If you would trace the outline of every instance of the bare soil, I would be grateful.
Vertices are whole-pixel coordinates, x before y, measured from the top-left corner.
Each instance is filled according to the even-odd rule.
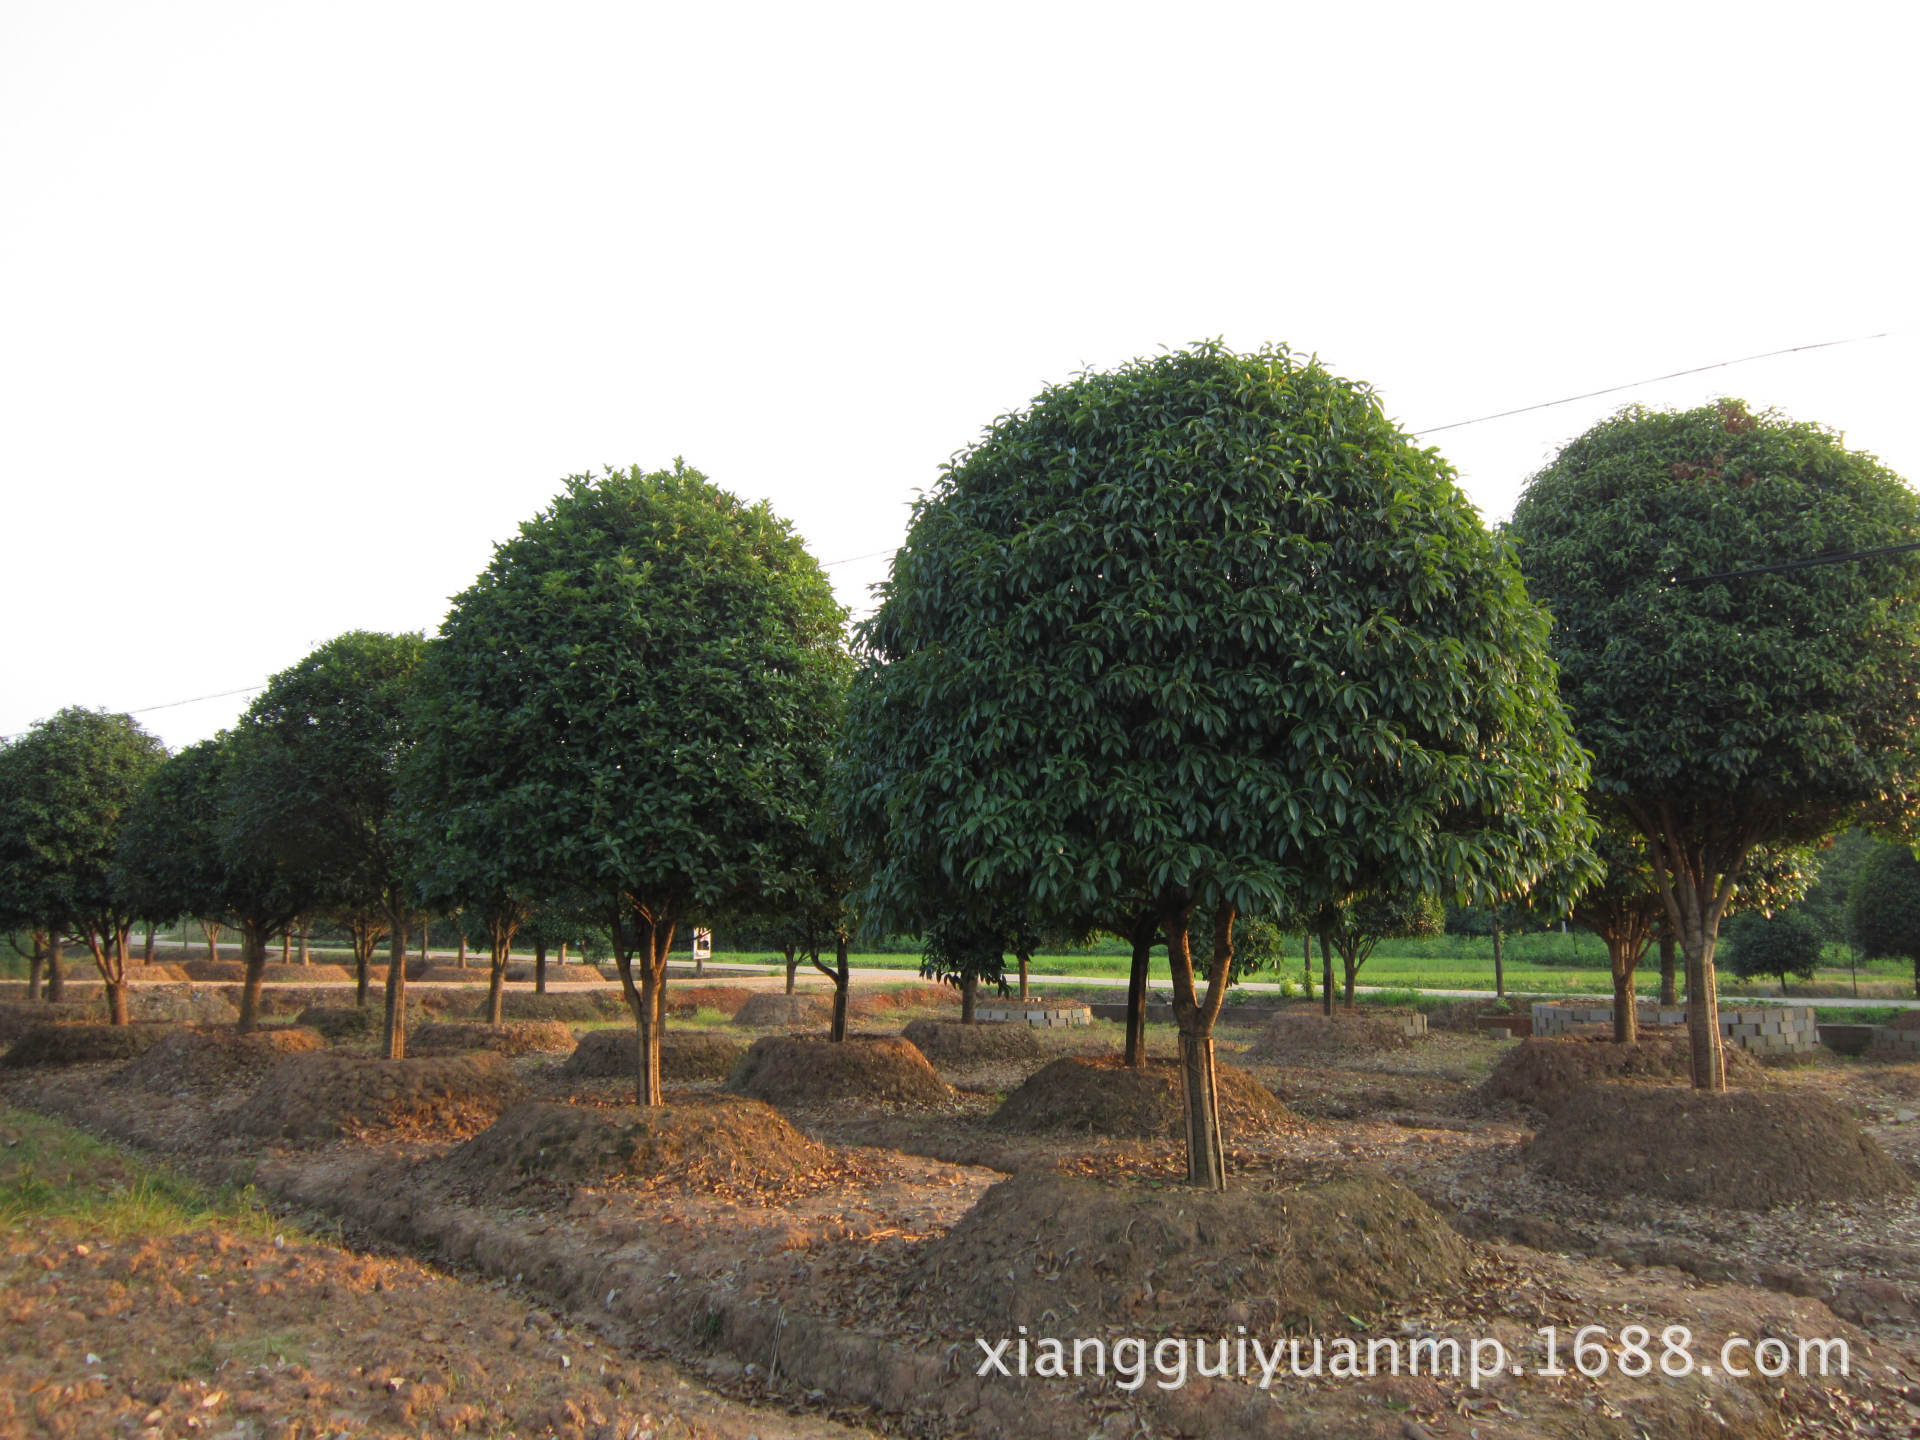
[[[382,1035],[384,1026],[384,1006],[371,1003],[365,1007],[338,1004],[309,1006],[299,1012],[295,1024],[314,1029],[329,1041],[335,1043],[350,1043],[374,1040]],[[404,1013],[409,1027],[417,1023],[423,1013],[410,996]]]
[[[1510,1101],[1543,1114],[1554,1114],[1594,1085],[1610,1079],[1629,1079],[1690,1085],[1690,1052],[1684,1040],[1661,1036],[1623,1045],[1608,1039],[1561,1038],[1524,1040],[1513,1046],[1481,1087],[1479,1096],[1490,1103]],[[1745,1051],[1729,1045],[1724,1052],[1729,1085],[1750,1086],[1766,1083],[1766,1071]]]
[[[1415,1037],[1407,1035],[1396,1023],[1373,1012],[1336,1010],[1332,1016],[1305,1009],[1272,1017],[1247,1051],[1248,1058],[1261,1062],[1285,1064],[1306,1058],[1337,1054],[1376,1054],[1409,1048],[1421,1042]]]
[[[814,1028],[827,1026],[831,1019],[831,1005],[813,994],[799,993],[791,995],[769,992],[759,992],[752,995],[739,1006],[732,1018],[734,1023],[743,1027],[763,1029],[780,1028]]]
[[[1137,1138],[1166,1138],[1184,1133],[1181,1080],[1177,1063],[1154,1059],[1141,1068],[1128,1068],[1121,1057],[1082,1058],[1069,1056],[1048,1063],[1004,1100],[990,1121],[995,1128],[1031,1134],[1082,1134]],[[1263,1085],[1232,1065],[1215,1065],[1223,1132],[1260,1131],[1291,1120],[1285,1106]]]
[[[755,1041],[726,1082],[730,1091],[775,1103],[818,1105],[847,1099],[918,1108],[950,1108],[955,1101],[954,1089],[941,1080],[918,1049],[900,1038],[852,1036],[839,1044],[822,1039],[769,1036]]]
[[[960,1006],[960,995],[954,987],[942,984],[909,984],[894,987],[856,992],[849,999],[849,1013],[858,1018],[885,1018],[897,1015],[900,1011],[956,1009]]]
[[[408,1049],[424,1054],[451,1053],[474,1050],[489,1050],[503,1055],[546,1054],[570,1055],[576,1046],[575,1037],[567,1025],[555,1020],[521,1020],[506,1022],[498,1026],[468,1022],[432,1022],[419,1026],[408,1036]]]
[[[508,1020],[550,1020],[568,1023],[592,1023],[610,1020],[631,1020],[622,992],[615,990],[594,992],[571,991],[542,994],[509,991],[503,997],[503,1017]],[[487,1009],[483,1002],[473,1013],[484,1019]]]
[[[1911,1190],[1911,1182],[1848,1112],[1823,1094],[1738,1090],[1714,1094],[1669,1086],[1616,1082],[1587,1086],[1559,1108],[1525,1151],[1526,1163],[1545,1175],[1602,1195],[1634,1194],[1684,1202],[1752,1210],[1816,1201],[1872,1199]]]
[[[173,1027],[162,1024],[148,1023],[119,1026],[102,1023],[57,1023],[28,1026],[10,1045],[0,1063],[9,1068],[75,1065],[102,1061],[130,1059],[159,1042]]]
[[[1038,1058],[1045,1053],[1029,1026],[1004,1024],[972,1025],[927,1019],[915,1019],[904,1028],[902,1035],[936,1065],[976,1065],[983,1061],[1025,1060]]]
[[[171,1030],[152,1047],[110,1076],[109,1083],[138,1093],[171,1094],[225,1089],[258,1077],[287,1056],[323,1050],[326,1040],[320,1031],[304,1027],[279,1027],[242,1034],[228,1028],[185,1027]]]
[[[336,1050],[290,1057],[274,1067],[230,1118],[239,1132],[293,1145],[323,1144],[342,1138],[404,1135],[465,1136],[484,1128],[523,1096],[523,1084],[500,1056],[489,1052],[410,1058],[396,1062]]]
[[[744,986],[730,985],[673,985],[667,990],[671,1013],[689,1017],[704,1008],[714,1009],[724,1017],[732,1019],[757,992]]]
[[[699,1031],[669,1029],[662,1037],[662,1080],[679,1083],[724,1080],[747,1053],[747,1045],[731,1037]],[[637,1034],[632,1027],[622,1026],[586,1032],[567,1062],[563,1071],[569,1078],[619,1078],[633,1081],[637,1071]]]
[[[269,961],[262,968],[262,982],[276,984],[315,985],[353,980],[353,972],[339,965],[315,963],[306,965]],[[240,961],[191,960],[176,967],[183,972],[183,978],[198,982],[244,982],[246,974],[245,963]]]

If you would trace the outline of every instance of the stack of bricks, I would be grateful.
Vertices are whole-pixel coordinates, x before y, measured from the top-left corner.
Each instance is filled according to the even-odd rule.
[[[1760,1055],[1809,1053],[1819,1048],[1818,1030],[1812,1006],[1765,1005],[1719,1010],[1719,1022],[1723,1037],[1729,1043]],[[1555,1004],[1542,1002],[1531,1007],[1535,1036],[1564,1035],[1579,1026],[1613,1023],[1612,1005],[1584,1003]],[[1683,1027],[1687,1021],[1685,1008],[1637,1005],[1638,1024],[1642,1027]]]
[[[1920,1059],[1920,1011],[1910,1011],[1890,1023],[1876,1028],[1868,1047],[1868,1054],[1898,1060]]]
[[[977,1001],[975,1013],[977,1020],[984,1023],[1023,1023],[1035,1027],[1065,1027],[1090,1025],[1093,1017],[1090,1007],[1084,1002],[1067,1000],[1033,999],[1026,1000],[993,998]]]

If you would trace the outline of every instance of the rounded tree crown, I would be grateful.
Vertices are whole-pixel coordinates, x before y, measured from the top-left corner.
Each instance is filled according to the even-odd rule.
[[[866,636],[867,662],[855,685],[847,814],[857,843],[877,868],[874,898],[905,916],[929,886],[958,883],[1073,910],[1132,896],[1225,900],[1248,912],[1273,911],[1289,891],[1337,897],[1390,874],[1410,888],[1449,892],[1524,886],[1581,828],[1582,759],[1568,737],[1544,649],[1545,619],[1529,602],[1505,546],[1487,533],[1436,453],[1414,444],[1387,420],[1372,392],[1282,348],[1244,355],[1210,344],[1072,380],[995,424],[920,503]]]

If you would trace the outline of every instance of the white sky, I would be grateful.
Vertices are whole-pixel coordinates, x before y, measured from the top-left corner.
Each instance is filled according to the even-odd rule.
[[[12,0],[0,5],[0,519],[7,613],[0,627],[0,735],[71,704],[131,710],[256,684],[344,629],[424,630],[569,472],[683,457],[732,491],[771,500],[827,562],[895,547],[912,497],[993,418],[1074,372],[1218,334],[1241,349],[1283,340],[1379,387],[1393,416],[1415,429],[1786,346],[1894,331],[1893,338],[1776,359],[1435,436],[1490,521],[1557,446],[1627,400],[1680,406],[1725,393],[1831,425],[1918,481],[1913,57],[1920,11],[1904,5],[884,5],[104,3]],[[215,732],[246,705],[244,694],[141,716],[175,747]],[[885,556],[830,571],[858,610]]]

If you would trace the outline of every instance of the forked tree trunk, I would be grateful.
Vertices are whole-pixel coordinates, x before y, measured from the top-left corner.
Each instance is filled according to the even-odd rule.
[[[124,1026],[130,1023],[129,1005],[125,977],[127,950],[125,930],[103,932],[89,928],[87,935],[89,948],[101,978],[111,1025]]]
[[[1127,1006],[1125,1064],[1130,1068],[1142,1068],[1145,1063],[1145,1037],[1148,985],[1152,944],[1157,932],[1157,923],[1149,911],[1136,921],[1131,939],[1132,947]]]
[[[1350,1010],[1354,1009],[1357,975],[1366,957],[1357,951],[1342,948],[1341,952],[1343,975],[1343,1008]]]
[[[786,943],[782,948],[785,967],[785,994],[792,997],[796,992],[796,979],[799,960],[798,946]]]
[[[1204,999],[1196,995],[1188,929],[1189,907],[1171,903],[1162,911],[1161,930],[1167,941],[1176,1022],[1178,1026],[1189,1184],[1213,1191],[1225,1190],[1224,1147],[1220,1129],[1217,1080],[1212,1033],[1232,967],[1232,927],[1236,911],[1224,903],[1216,908],[1212,972]]]
[[[65,976],[63,958],[63,939],[57,928],[50,931],[46,950],[47,968],[47,981],[46,998],[49,1003],[60,1003],[64,1001]]]
[[[382,1054],[385,1059],[396,1060],[405,1058],[406,1024],[405,1018],[407,937],[405,917],[398,905],[390,908],[390,939],[388,973],[386,978]]]
[[[217,963],[220,959],[219,948],[219,939],[225,927],[221,923],[202,920],[203,935],[207,945],[209,961]]]
[[[1615,1043],[1628,1044],[1637,1042],[1637,1005],[1633,981],[1638,959],[1632,940],[1609,937],[1606,941],[1608,949],[1613,991],[1613,1038]]]
[[[1634,817],[1649,841],[1648,854],[1666,906],[1668,923],[1686,960],[1687,1014],[1693,1087],[1716,1092],[1726,1090],[1724,1051],[1719,1025],[1714,957],[1719,926],[1734,892],[1733,876],[1737,874],[1750,846],[1734,845],[1722,860],[1727,868],[1723,874],[1708,873],[1703,845],[1690,841],[1686,844],[1664,806],[1657,810],[1635,809]]]
[[[536,940],[535,945],[534,966],[536,994],[543,995],[547,993],[547,943],[543,940]]]
[[[264,927],[243,922],[241,929],[242,961],[244,965],[241,1004],[237,1028],[240,1033],[250,1033],[258,1026],[260,991],[266,959],[270,930]]]
[[[371,959],[377,939],[375,927],[363,918],[354,918],[349,925],[350,935],[355,964],[356,994],[356,1007],[365,1008],[368,1003]]]
[[[625,995],[636,1022],[636,1103],[650,1108],[664,1104],[660,1064],[661,1042],[664,1033],[666,971],[675,922],[642,917],[640,933],[641,946],[638,953],[624,940],[622,918],[617,916],[613,931],[615,958]]]
[[[497,1026],[503,1023],[505,972],[510,959],[512,941],[517,924],[489,919],[490,967],[488,1003],[488,1024]]]

